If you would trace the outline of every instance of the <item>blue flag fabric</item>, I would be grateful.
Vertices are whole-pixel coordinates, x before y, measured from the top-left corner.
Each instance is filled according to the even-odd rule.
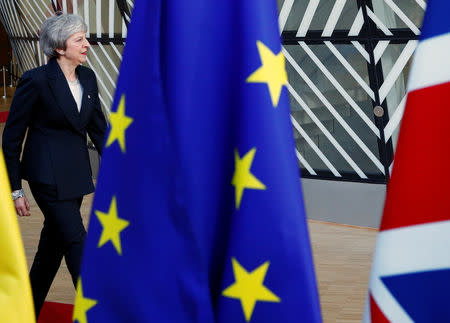
[[[275,1],[136,0],[122,63],[94,201],[74,310],[74,322],[321,322],[320,309],[294,145],[286,86],[287,80],[277,27],[277,13]]]

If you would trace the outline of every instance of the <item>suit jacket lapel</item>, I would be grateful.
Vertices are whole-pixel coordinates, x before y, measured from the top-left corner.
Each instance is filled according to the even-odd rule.
[[[57,59],[50,59],[47,65],[46,69],[48,77],[50,87],[58,105],[61,109],[65,115],[69,122],[75,129],[81,133],[80,114],[77,107],[76,103],[71,92],[66,79],[56,60]]]
[[[92,80],[90,80],[87,74],[81,68],[77,68],[77,74],[83,90],[80,114],[80,124],[83,129],[88,122],[88,118],[93,107],[92,105],[94,97],[93,91]]]

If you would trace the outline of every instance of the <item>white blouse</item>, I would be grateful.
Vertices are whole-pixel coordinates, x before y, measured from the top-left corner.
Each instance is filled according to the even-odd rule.
[[[81,108],[81,104],[83,92],[83,89],[78,79],[74,81],[68,81],[69,87],[71,91],[77,105],[78,110],[80,113]]]

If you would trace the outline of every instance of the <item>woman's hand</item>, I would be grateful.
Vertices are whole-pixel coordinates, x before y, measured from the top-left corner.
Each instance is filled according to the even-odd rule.
[[[14,202],[17,214],[20,216],[30,216],[30,211],[29,213],[30,208],[29,203],[25,195],[24,197],[17,198]]]

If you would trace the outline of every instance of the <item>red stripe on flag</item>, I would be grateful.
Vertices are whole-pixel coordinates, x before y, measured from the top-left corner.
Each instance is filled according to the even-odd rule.
[[[68,304],[52,302],[45,302],[40,313],[39,318],[37,323],[72,323],[73,304]]]
[[[450,220],[450,161],[450,82],[414,91],[408,94],[404,116],[402,122],[394,163],[394,167],[391,179],[388,185],[386,202],[380,230],[384,230],[438,221]]]
[[[388,323],[390,322],[385,316],[383,312],[382,312],[373,298],[371,294],[369,294],[370,298],[370,307],[371,323]]]

